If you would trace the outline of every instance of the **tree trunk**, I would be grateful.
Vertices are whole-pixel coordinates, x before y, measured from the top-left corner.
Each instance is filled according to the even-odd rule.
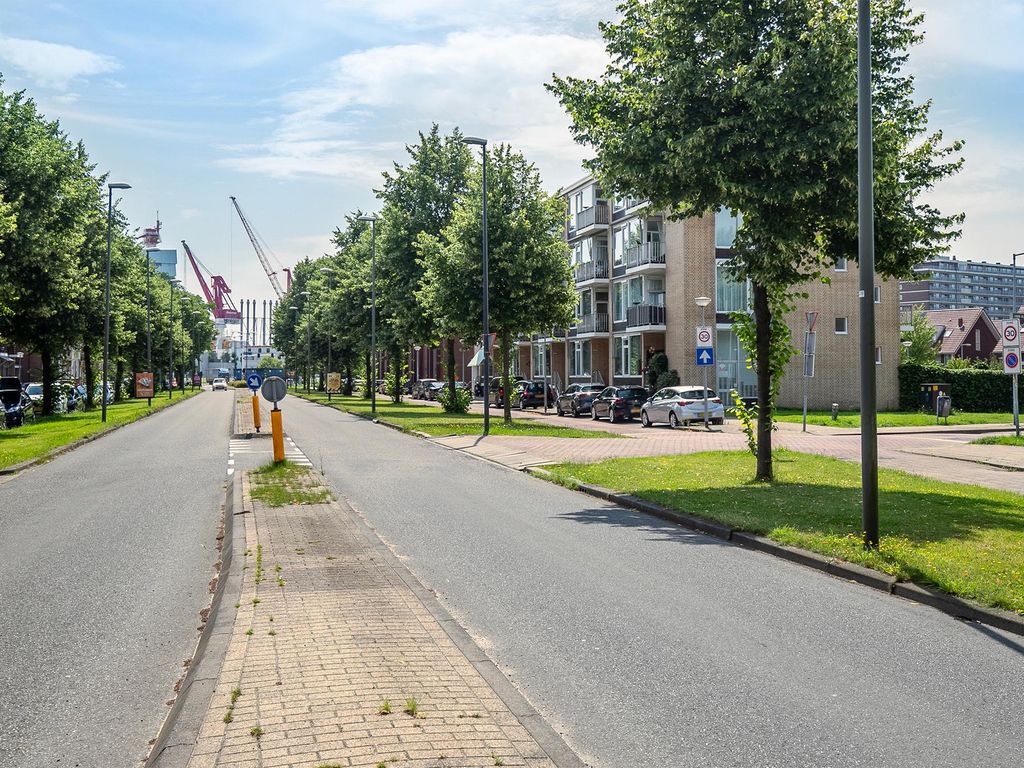
[[[115,364],[114,398],[114,402],[121,402],[123,399],[123,392],[124,364],[122,360],[118,359]]]
[[[42,363],[43,403],[43,415],[51,415],[54,410],[54,399],[53,382],[54,376],[52,351],[44,346],[41,352]]]
[[[758,404],[757,439],[757,457],[756,480],[763,482],[773,481],[772,445],[773,407],[771,395],[771,311],[766,287],[755,282],[752,285],[756,340],[755,346]]]
[[[392,361],[394,368],[394,380],[392,396],[393,403],[397,403],[401,402],[401,388],[403,376],[404,366],[403,358],[401,356],[401,348],[396,344],[393,348]]]
[[[503,393],[504,391],[503,404],[503,410],[504,422],[506,426],[511,426],[512,422],[511,409],[511,398],[512,394],[510,377],[509,340],[509,334],[503,331],[500,335],[501,350]]]
[[[365,379],[366,385],[364,386],[363,397],[367,399],[371,399],[371,392],[370,387],[375,387],[375,377],[371,358],[371,354],[368,350],[365,354]]]
[[[447,380],[451,402],[455,402],[456,363],[455,356],[455,340],[450,338],[446,343],[446,364]]]
[[[85,402],[87,410],[94,407],[95,370],[93,370],[91,348],[87,341],[83,346],[83,363],[85,378]]]
[[[351,396],[353,392],[352,377],[352,366],[351,353],[346,352],[344,356],[345,376],[345,384],[343,394],[347,396]]]

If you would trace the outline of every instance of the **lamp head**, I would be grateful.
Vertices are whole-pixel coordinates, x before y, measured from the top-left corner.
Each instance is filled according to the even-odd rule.
[[[486,148],[487,144],[487,140],[483,138],[469,136],[465,136],[461,138],[463,143],[469,145],[477,145]]]
[[[108,183],[108,189],[112,190],[116,189],[121,190],[131,189],[131,185],[124,183]]]
[[[357,216],[357,220],[362,221],[374,223],[378,220],[378,216],[371,214],[366,214],[358,217]]]
[[[700,296],[695,299],[695,302],[698,307],[707,307],[712,301],[710,297]]]
[[[289,306],[289,310],[296,310],[296,312],[299,308],[296,306]]]

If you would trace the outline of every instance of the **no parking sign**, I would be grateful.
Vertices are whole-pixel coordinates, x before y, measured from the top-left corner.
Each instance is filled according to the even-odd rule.
[[[1019,374],[1021,371],[1021,361],[1019,349],[1013,349],[1004,351],[1004,373],[1009,374]]]

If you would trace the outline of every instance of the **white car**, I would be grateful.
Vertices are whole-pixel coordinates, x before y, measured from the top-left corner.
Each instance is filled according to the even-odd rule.
[[[219,389],[227,391],[228,385],[226,379],[222,378],[215,378],[212,382],[212,390],[217,391]]]
[[[645,428],[658,423],[667,423],[673,427],[704,421],[705,391],[703,385],[679,385],[658,390],[641,408],[641,423]],[[710,424],[723,424],[725,409],[721,400],[713,390],[707,389],[707,418]]]

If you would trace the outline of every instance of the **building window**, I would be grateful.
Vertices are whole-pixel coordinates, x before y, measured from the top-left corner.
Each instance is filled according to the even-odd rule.
[[[619,281],[614,284],[614,318],[616,322],[624,322],[626,319],[627,298],[626,291],[627,286],[625,281]]]
[[[837,257],[835,264],[835,272],[846,272],[848,269],[848,259],[845,257]]]
[[[716,264],[716,300],[715,307],[717,312],[749,311],[749,285],[747,281],[738,282],[731,277],[728,270],[725,266],[726,261],[721,261]]]
[[[715,243],[717,248],[732,248],[735,242],[736,235],[738,230],[742,225],[742,215],[727,209],[719,209],[715,214]]]
[[[838,335],[846,335],[848,332],[848,318],[844,316],[835,318],[835,333]]]
[[[882,360],[881,351],[881,347],[877,345],[874,349],[875,363],[877,365],[881,365]]]
[[[591,345],[589,341],[578,341],[573,343],[573,349],[572,376],[587,376],[591,374]]]
[[[615,362],[614,371],[616,376],[639,376],[642,350],[641,336],[637,335],[616,337],[614,346],[615,352]]]
[[[873,300],[875,304],[881,303],[881,286],[874,286],[873,291]]]
[[[613,239],[612,243],[614,254],[614,265],[620,265],[623,263],[626,250],[631,247],[638,245],[642,242],[642,223],[640,219],[635,218],[622,225],[615,228],[613,232]]]

